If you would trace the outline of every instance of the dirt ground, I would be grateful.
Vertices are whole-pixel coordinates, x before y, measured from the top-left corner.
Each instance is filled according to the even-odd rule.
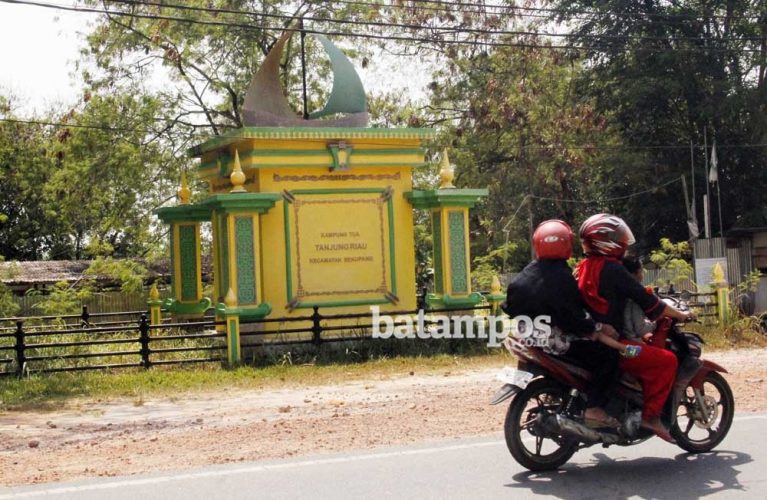
[[[449,439],[500,433],[506,405],[491,407],[486,403],[500,384],[493,379],[499,366],[462,372],[446,372],[436,375],[406,374],[397,378],[388,377],[307,388],[293,387],[265,392],[235,390],[144,402],[123,401],[100,403],[73,401],[52,412],[11,412],[0,415],[0,484],[8,486],[103,476],[114,476],[226,463],[258,460],[425,441]],[[732,373],[726,376],[733,388],[737,412],[767,411],[767,349],[708,353],[707,358],[722,365]]]

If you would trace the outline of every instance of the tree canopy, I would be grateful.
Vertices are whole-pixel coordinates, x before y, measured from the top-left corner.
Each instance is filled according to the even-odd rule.
[[[767,179],[767,5],[753,0],[719,0],[666,2],[615,0],[552,0],[534,8],[510,1],[486,3],[304,1],[260,0],[193,0],[162,5],[153,2],[80,0],[77,5],[102,11],[88,36],[76,69],[83,76],[82,100],[74,107],[32,118],[58,126],[21,122],[11,96],[0,96],[0,253],[9,259],[80,258],[98,255],[140,256],[157,250],[163,235],[150,213],[173,196],[179,173],[194,166],[184,151],[192,144],[242,125],[241,108],[249,79],[283,30],[304,29],[329,33],[362,68],[385,61],[422,68],[433,80],[422,96],[389,88],[368,96],[373,126],[435,126],[439,135],[428,151],[432,159],[446,146],[457,167],[458,186],[489,187],[492,196],[472,213],[473,251],[485,264],[506,270],[519,268],[529,257],[528,236],[532,225],[555,216],[575,225],[595,211],[611,211],[625,217],[637,235],[641,252],[650,249],[664,236],[676,241],[688,240],[682,174],[697,192],[696,217],[702,222],[701,194],[707,188],[704,156],[716,140],[724,228],[767,224],[764,193]],[[307,41],[310,111],[317,109],[326,96],[328,64],[317,44]],[[300,37],[294,35],[282,63],[284,87],[297,112],[301,107]],[[691,160],[696,165],[694,185],[691,178]],[[431,179],[425,171],[416,182]]]

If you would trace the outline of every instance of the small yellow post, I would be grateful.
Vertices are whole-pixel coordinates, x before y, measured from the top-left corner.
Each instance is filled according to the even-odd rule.
[[[500,307],[506,296],[503,292],[501,286],[500,280],[498,276],[494,275],[491,283],[491,287],[490,294],[486,297],[491,306],[491,311],[494,316],[500,316]]]
[[[712,271],[712,281],[711,285],[714,289],[716,294],[718,317],[720,324],[725,324],[729,319],[729,312],[730,308],[729,299],[729,286],[724,276],[724,272],[720,264],[716,263]]]
[[[157,325],[161,324],[162,320],[162,314],[161,310],[162,302],[158,288],[155,282],[150,290],[148,303],[150,310],[150,325]]]
[[[236,295],[230,286],[224,301],[225,308],[223,312],[225,317],[228,360],[228,364],[232,367],[241,361],[240,344],[240,335],[239,314],[237,306],[238,304]]]

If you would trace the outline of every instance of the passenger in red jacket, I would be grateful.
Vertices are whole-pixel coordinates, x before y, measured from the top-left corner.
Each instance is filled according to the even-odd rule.
[[[576,268],[576,276],[581,296],[595,319],[611,325],[618,331],[622,331],[626,301],[630,299],[640,306],[650,321],[665,316],[684,321],[691,318],[691,314],[677,310],[667,305],[653,294],[648,294],[643,286],[629,273],[620,260],[635,240],[630,228],[621,218],[608,214],[597,214],[587,219],[581,226],[579,234],[586,257]],[[673,386],[677,368],[677,358],[672,352],[628,340],[622,342],[643,346],[637,358],[622,358],[620,364],[621,369],[639,379],[643,386],[644,405],[642,425],[670,443],[673,439],[660,419],[663,406]]]
[[[572,255],[573,235],[571,228],[565,222],[558,220],[549,220],[540,224],[535,231],[532,243],[537,257],[508,285],[507,298],[502,309],[512,317],[523,315],[532,317],[547,316],[551,319],[552,332],[542,350],[554,355],[562,355],[575,360],[592,372],[593,377],[587,389],[588,400],[584,418],[592,426],[613,426],[617,422],[603,410],[610,389],[618,377],[618,354],[615,348],[626,352],[626,346],[617,343],[612,337],[618,338],[617,332],[607,324],[603,325],[594,320],[586,311],[567,260]],[[608,347],[609,340],[617,345],[613,348]]]

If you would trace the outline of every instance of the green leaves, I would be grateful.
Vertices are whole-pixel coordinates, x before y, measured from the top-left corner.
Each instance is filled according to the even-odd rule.
[[[559,57],[544,49],[527,49],[497,48],[492,51],[458,58],[453,63],[461,70],[458,75],[444,73],[432,88],[431,107],[437,116],[451,113],[452,120],[444,122],[438,148],[448,146],[457,168],[458,187],[489,187],[490,197],[472,213],[473,225],[477,229],[472,238],[474,255],[495,255],[490,259],[500,270],[519,269],[529,261],[529,227],[548,218],[559,218],[574,223],[595,206],[575,204],[571,200],[598,199],[605,194],[595,181],[610,172],[607,150],[591,149],[582,145],[600,146],[618,141],[605,116],[595,111],[593,102],[574,93],[574,84],[583,72],[580,66],[563,64]],[[505,248],[500,259],[493,252]]]

